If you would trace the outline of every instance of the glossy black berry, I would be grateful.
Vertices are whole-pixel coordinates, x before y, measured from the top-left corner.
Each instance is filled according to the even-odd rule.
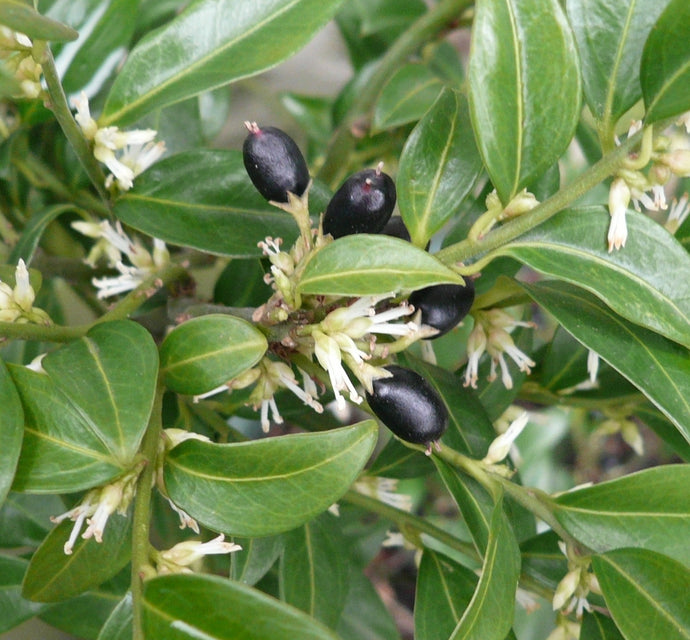
[[[301,197],[307,188],[310,179],[307,164],[299,148],[292,138],[280,129],[273,127],[260,128],[254,123],[245,123],[250,132],[243,143],[243,156],[244,164],[251,181],[264,198],[270,201],[288,202],[287,191]]]
[[[400,216],[393,216],[387,222],[381,232],[381,234],[399,238],[409,242],[411,241],[411,236],[403,220]]]
[[[447,429],[448,413],[445,405],[436,391],[425,379],[412,370],[395,365],[390,365],[384,368],[393,374],[391,378],[376,378],[373,382],[373,393],[367,393],[367,400],[375,415],[396,435],[405,441],[417,444],[428,444],[439,439]]]
[[[447,333],[466,317],[472,306],[475,296],[475,289],[473,281],[465,277],[465,286],[450,284],[433,285],[413,292],[408,299],[415,309],[421,309],[421,317],[422,323],[437,329],[439,333],[431,337],[432,340]]]
[[[396,202],[396,191],[393,179],[378,168],[376,170],[370,169],[361,171],[349,177],[334,195],[327,207],[323,220],[323,234],[330,233],[335,239],[348,235],[359,233],[380,233],[391,216]]]

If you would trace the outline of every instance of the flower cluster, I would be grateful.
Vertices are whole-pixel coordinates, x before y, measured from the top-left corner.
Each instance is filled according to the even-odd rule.
[[[591,612],[591,607],[586,597],[591,592],[602,594],[596,576],[589,569],[591,562],[591,557],[578,555],[575,549],[560,540],[559,547],[568,560],[568,571],[562,580],[558,584],[553,597],[552,605],[554,610],[562,610],[566,616],[575,611],[577,618],[581,618],[584,610]]]
[[[13,288],[5,282],[0,281],[0,321],[5,322],[51,324],[50,318],[46,312],[39,308],[33,306],[35,298],[35,292],[30,283],[29,274],[24,261],[20,258],[15,271],[15,284]]]
[[[402,511],[411,512],[412,508],[412,500],[411,496],[398,492],[398,480],[396,479],[373,476],[363,476],[355,482],[353,488],[361,494],[378,499],[382,502]]]
[[[13,97],[34,99],[40,96],[42,92],[41,82],[42,68],[34,57],[33,43],[29,37],[22,33],[14,31],[0,24],[0,60],[4,68],[12,75],[19,86],[19,92]]]
[[[464,386],[477,387],[479,362],[485,351],[491,356],[491,365],[489,377],[489,382],[495,380],[497,376],[496,367],[500,365],[502,382],[507,389],[512,389],[513,383],[505,357],[506,353],[522,371],[530,373],[535,363],[515,345],[509,332],[518,326],[534,328],[534,324],[530,322],[517,321],[508,313],[499,309],[492,309],[488,311],[478,311],[473,314],[475,325],[468,338],[467,350],[468,354],[468,362],[465,373]]]
[[[77,111],[75,118],[87,140],[93,143],[93,152],[96,159],[107,166],[111,173],[106,180],[105,185],[107,189],[116,184],[122,192],[132,188],[134,179],[159,159],[165,151],[165,142],[154,143],[157,132],[153,129],[122,131],[117,126],[99,127],[91,115],[87,95],[83,92],[72,102]]]
[[[59,516],[51,517],[51,522],[58,523],[68,519],[75,523],[68,539],[64,546],[64,553],[70,555],[85,522],[88,526],[81,537],[85,539],[94,538],[98,543],[102,542],[103,536],[109,517],[116,512],[125,515],[135,493],[137,479],[143,467],[141,463],[112,483],[90,490],[78,505]]]
[[[120,275],[113,277],[95,278],[91,281],[98,290],[98,299],[104,299],[134,289],[153,273],[169,264],[169,254],[164,242],[154,237],[152,252],[147,251],[138,240],[132,240],[124,231],[118,221],[114,227],[107,221],[97,222],[75,221],[71,226],[85,236],[98,239],[87,258],[86,263],[93,267],[101,257],[105,258],[109,266],[117,269]],[[123,261],[125,255],[131,264],[127,265]]]
[[[659,211],[668,209],[664,187],[673,175],[684,177],[690,176],[690,146],[687,138],[684,134],[671,137],[662,136],[652,139],[652,128],[646,128],[640,152],[630,157],[627,166],[619,170],[610,185],[608,206],[611,219],[608,234],[608,250],[619,249],[625,246],[627,238],[626,211],[631,201],[637,212],[643,207],[648,211]],[[679,227],[687,213],[685,204],[679,204],[675,201],[666,226],[673,232]],[[642,129],[642,121],[633,121],[628,132],[628,138]],[[686,113],[677,123],[688,128],[689,117]],[[652,162],[646,174],[641,170]]]

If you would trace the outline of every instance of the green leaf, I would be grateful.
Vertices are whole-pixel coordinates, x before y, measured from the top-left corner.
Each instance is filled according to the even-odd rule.
[[[628,240],[625,249],[611,253],[606,252],[605,239],[610,218],[604,207],[585,207],[562,211],[545,223],[498,250],[496,255],[508,255],[540,272],[577,285],[593,293],[624,318],[655,331],[686,346],[690,346],[690,255],[663,227],[639,212],[627,211]]]
[[[19,396],[15,386],[4,362],[0,358],[0,407],[2,407],[2,417],[0,421],[0,440],[3,444],[0,448],[0,506],[4,503],[12,483],[21,449],[23,436],[24,416]]]
[[[21,596],[21,584],[29,562],[19,557],[0,555],[0,634],[8,631],[28,619],[33,617],[45,609],[45,605],[29,601]]]
[[[592,558],[592,565],[602,590],[607,605],[617,625],[627,639],[644,637],[684,639],[690,638],[690,609],[688,605],[688,594],[690,590],[690,570],[678,562],[658,553],[643,549],[619,549]]]
[[[574,40],[558,0],[479,0],[476,4],[469,66],[470,104],[473,127],[484,163],[501,200],[505,204],[522,188],[552,165],[566,149],[573,135],[580,112],[580,72]]]
[[[147,424],[153,403],[158,367],[158,353],[150,334],[140,325],[130,321],[116,321],[96,325],[85,337],[47,355],[41,363],[46,373],[37,373],[24,367],[12,366],[10,370],[24,407],[26,425],[23,445],[14,485],[15,490],[38,492],[66,492],[89,488],[112,479],[131,466]]]
[[[63,48],[55,53],[56,66],[60,69],[63,87],[68,96],[89,85],[89,95],[93,95],[110,76],[124,57],[126,48],[129,44],[137,24],[136,20],[129,19],[138,10],[139,0],[82,0],[78,1],[62,1],[53,4],[48,13],[53,18],[70,24],[79,34],[79,40],[72,46]]]
[[[31,261],[38,245],[41,237],[50,223],[63,213],[74,209],[72,205],[55,205],[41,210],[32,215],[24,227],[18,242],[13,248],[8,261],[11,265],[18,263],[19,259],[23,259],[27,265]]]
[[[476,147],[471,126],[467,101],[462,94],[451,89],[445,89],[429,111],[410,134],[401,155],[398,177],[398,205],[413,242],[417,247],[424,247],[433,234],[442,228],[445,223],[455,215],[474,186],[482,170],[482,162]]]
[[[118,573],[129,561],[131,550],[131,518],[114,513],[108,520],[104,533],[102,543],[98,543],[93,537],[86,540],[78,537],[71,555],[65,554],[63,548],[69,537],[75,523],[70,520],[65,520],[53,529],[31,559],[23,584],[22,595],[30,600],[38,602],[59,602],[78,595],[98,586]]]
[[[262,536],[283,532],[305,523],[340,498],[354,480],[368,459],[376,440],[377,428],[375,421],[368,420],[352,426],[316,434],[299,434],[234,444],[223,445],[190,440],[178,445],[167,455],[165,463],[165,484],[171,499],[193,517],[209,528],[229,534],[244,536]]]
[[[7,497],[0,511],[0,530],[2,534],[0,541],[0,547],[11,549],[21,547],[37,548],[43,541],[52,525],[49,516],[57,514],[64,510],[64,502],[56,495],[38,495],[15,493],[11,492]]]
[[[471,600],[478,582],[476,575],[470,570],[448,558],[429,549],[425,549],[420,563],[416,589],[414,615],[415,640],[445,640],[450,637]]]
[[[625,640],[613,621],[608,617],[595,612],[591,613],[584,612],[582,623],[580,636],[581,640]]]
[[[637,547],[659,552],[690,566],[690,547],[687,543],[690,538],[690,496],[687,489],[690,478],[690,465],[677,464],[648,469],[590,487],[562,494],[556,500],[555,516],[571,535],[587,546],[598,552],[603,552],[624,547]]]
[[[211,314],[189,320],[175,328],[165,339],[160,349],[161,371],[165,383],[169,388],[178,393],[193,395],[209,391],[221,385],[254,366],[262,358],[268,347],[265,336],[249,322],[230,315]]]
[[[131,52],[109,93],[101,120],[102,125],[131,123],[152,110],[255,74],[274,66],[299,50],[332,18],[342,0],[266,0],[239,4],[234,0],[196,0],[171,22],[144,37]]]
[[[525,541],[521,544],[522,572],[549,590],[554,591],[567,571],[567,561],[565,556],[558,546],[560,539],[551,529]]]
[[[372,128],[372,132],[378,132],[419,120],[427,111],[437,98],[444,85],[439,78],[425,65],[417,63],[411,63],[401,67],[390,78],[382,89],[374,109]]]
[[[300,611],[245,585],[209,575],[170,575],[150,579],[144,583],[142,622],[145,637],[169,640],[282,640],[338,640],[337,636],[321,624]],[[209,603],[213,603],[213,615],[209,615]]]
[[[684,0],[671,0],[653,28],[645,45],[642,57],[640,76],[646,109],[645,120],[647,124],[672,116],[680,114],[690,109],[690,94],[687,87],[690,82],[690,42],[686,35],[690,29],[690,5]]]
[[[247,174],[240,151],[196,150],[182,153],[163,159],[137,179],[135,187],[116,201],[114,209],[115,215],[128,225],[172,244],[191,247],[206,252],[236,257],[256,257],[262,254],[256,244],[267,236],[282,237],[288,245],[298,236],[297,226],[288,214],[268,204],[253,186]]]
[[[99,633],[97,640],[132,640],[133,614],[131,593],[128,592],[120,602],[116,606]]]
[[[431,255],[403,240],[383,235],[356,234],[340,238],[318,251],[306,265],[298,286],[301,294],[314,294],[355,296],[384,294],[396,291],[417,289],[434,284],[449,283],[463,284],[462,278]]]
[[[279,575],[281,599],[331,628],[335,628],[343,611],[348,594],[350,566],[351,561],[347,552],[346,542],[334,517],[327,513],[284,535],[285,547],[281,559]]]
[[[67,41],[74,40],[78,37],[78,33],[70,27],[43,16],[36,12],[32,6],[20,0],[0,0],[0,24],[22,33],[33,39],[56,41]]]
[[[282,535],[255,538],[248,538],[244,539],[235,537],[234,542],[242,547],[242,551],[237,551],[231,555],[231,572],[230,577],[234,580],[251,586],[258,582],[271,568],[282,553],[284,546],[284,540]]]
[[[655,22],[663,10],[667,0],[637,0],[633,2],[626,0],[567,0],[567,10],[569,19],[578,47],[582,69],[584,95],[593,115],[601,122],[606,130],[612,130],[617,120],[641,98],[640,77],[640,62],[644,44]]]
[[[393,618],[383,602],[379,594],[370,581],[362,572],[352,571],[347,601],[337,629],[338,635],[344,640],[400,640],[400,636]]]
[[[517,585],[520,572],[520,553],[515,537],[503,509],[502,499],[499,499],[494,508],[490,524],[490,531],[481,574],[477,586],[470,602],[453,632],[448,640],[504,640],[512,628]]]
[[[412,19],[417,18],[426,12],[426,6],[422,0],[354,0],[354,4],[358,5],[362,21],[361,26],[361,35],[366,36],[403,28],[407,26]]]
[[[688,376],[688,350],[648,330],[630,323],[616,315],[594,296],[569,284],[556,282],[545,282],[534,285],[522,285],[534,300],[555,317],[562,326],[587,347],[591,349],[644,393],[673,423],[681,434],[690,442],[690,380]]]

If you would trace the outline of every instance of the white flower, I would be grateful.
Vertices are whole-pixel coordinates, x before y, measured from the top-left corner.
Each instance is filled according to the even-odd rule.
[[[486,333],[481,323],[476,321],[474,327],[468,337],[467,349],[468,357],[468,363],[465,371],[464,382],[465,387],[470,386],[475,389],[477,388],[478,373],[479,361],[486,349],[487,341]]]
[[[342,365],[342,359],[340,347],[334,338],[318,330],[315,330],[311,333],[314,340],[314,353],[321,367],[328,373],[335,397],[336,403],[339,409],[345,408],[345,401],[339,391],[349,391],[350,399],[355,403],[359,404],[364,400],[358,393]]]
[[[75,522],[70,535],[64,546],[64,553],[69,556],[85,522],[89,525],[81,537],[85,539],[93,537],[98,543],[102,542],[103,536],[108,519],[116,511],[121,514],[125,514],[134,494],[137,479],[144,465],[139,465],[113,483],[89,491],[80,504],[59,516],[51,517],[52,522],[59,523],[67,519]]]
[[[205,543],[198,541],[186,541],[176,544],[171,548],[157,554],[158,571],[162,574],[173,573],[191,573],[189,566],[194,564],[208,555],[228,554],[243,549],[239,545],[223,541],[225,535],[221,534],[215,538]]]
[[[93,154],[96,159],[107,166],[111,173],[106,180],[105,186],[109,188],[115,181],[121,190],[126,191],[132,188],[134,179],[160,158],[165,150],[165,143],[153,143],[157,131],[149,129],[122,131],[117,126],[99,127],[91,115],[86,94],[82,91],[80,96],[74,99],[73,103],[77,111],[75,118],[86,138],[94,143]]]
[[[527,412],[523,412],[519,417],[512,422],[506,431],[495,438],[490,445],[487,453],[483,460],[486,465],[492,465],[502,461],[506,458],[515,440],[520,434],[528,422],[529,417]]]
[[[504,357],[505,352],[513,360],[520,370],[529,374],[532,368],[536,363],[532,360],[517,347],[509,333],[505,330],[501,328],[494,328],[489,331],[487,346],[487,350],[492,358],[489,380],[493,380],[496,376],[495,367],[497,362],[500,363],[502,375],[502,381],[506,389],[511,389],[513,385],[512,378],[509,372],[508,366]]]
[[[608,251],[611,252],[614,248],[619,249],[624,246],[627,239],[627,229],[625,217],[627,208],[631,197],[631,191],[627,184],[623,178],[615,178],[611,185],[609,193],[609,211],[611,218],[608,234]],[[643,192],[642,196],[647,196]]]
[[[196,520],[190,516],[183,510],[178,507],[174,503],[170,498],[167,498],[169,505],[173,511],[177,514],[180,521],[180,529],[190,528],[192,530],[197,534],[199,534],[200,530],[199,526]]]
[[[690,134],[690,111],[689,111],[682,114],[676,122],[676,126],[684,126],[688,134]]]
[[[0,281],[0,322],[33,322],[45,324],[50,324],[50,319],[46,312],[39,308],[32,306],[35,299],[35,292],[30,283],[29,273],[23,259],[19,259],[15,272],[15,285],[13,289],[6,283]]]
[[[594,351],[590,349],[588,352],[587,363],[587,369],[589,377],[589,381],[592,385],[596,384],[600,358],[598,354]]]
[[[664,226],[669,232],[674,233],[678,230],[690,213],[690,208],[688,205],[688,193],[686,192],[679,200],[673,199],[668,218]]]

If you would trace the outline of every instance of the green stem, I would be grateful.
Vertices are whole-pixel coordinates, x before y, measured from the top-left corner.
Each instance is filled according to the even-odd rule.
[[[0,322],[0,339],[12,339],[35,340],[50,342],[69,342],[83,336],[95,325],[103,322],[127,318],[143,304],[157,290],[170,283],[183,277],[186,273],[186,269],[178,264],[171,264],[151,275],[110,310],[93,323],[68,327],[63,326]]]
[[[88,143],[72,114],[59,78],[52,53],[48,47],[41,62],[53,112],[61,128],[71,145],[94,186],[103,200],[107,201],[108,197],[104,187],[105,177],[101,168],[96,160]]]
[[[554,514],[555,503],[551,497],[539,489],[526,487],[517,484],[497,473],[493,473],[483,463],[463,455],[445,445],[441,445],[440,450],[432,452],[453,467],[469,475],[480,483],[491,495],[496,496],[498,485],[518,503],[548,525],[563,540],[577,548],[583,548],[582,544],[570,535],[557,519]]]
[[[451,534],[424,519],[405,511],[400,510],[377,499],[360,493],[351,489],[342,498],[350,503],[375,513],[395,523],[401,531],[406,529],[415,531],[421,534],[426,534],[451,548],[472,558],[479,559],[476,549],[473,544],[460,540]]]
[[[348,113],[330,141],[325,160],[318,174],[319,178],[332,185],[338,181],[340,174],[347,169],[347,163],[342,160],[348,158],[355,145],[356,138],[353,134],[353,127],[368,116],[384,84],[395,70],[417,49],[460,16],[463,10],[471,4],[471,0],[442,0],[418,19],[397,39],[382,58],[367,84],[352,103]]]
[[[446,248],[437,253],[435,257],[447,264],[460,262],[500,247],[546,221],[554,215],[571,204],[601,182],[616,172],[624,163],[630,151],[638,144],[642,137],[642,132],[638,132],[587,170],[577,179],[563,188],[532,210],[504,224],[482,237],[475,240],[467,239]]]
[[[152,411],[147,429],[142,442],[140,453],[146,465],[140,476],[134,501],[132,538],[131,585],[133,612],[133,640],[145,640],[141,622],[143,586],[143,576],[149,564],[150,543],[149,539],[151,498],[156,469],[156,459],[161,436],[162,422],[162,402],[164,387],[160,384],[156,391]]]

